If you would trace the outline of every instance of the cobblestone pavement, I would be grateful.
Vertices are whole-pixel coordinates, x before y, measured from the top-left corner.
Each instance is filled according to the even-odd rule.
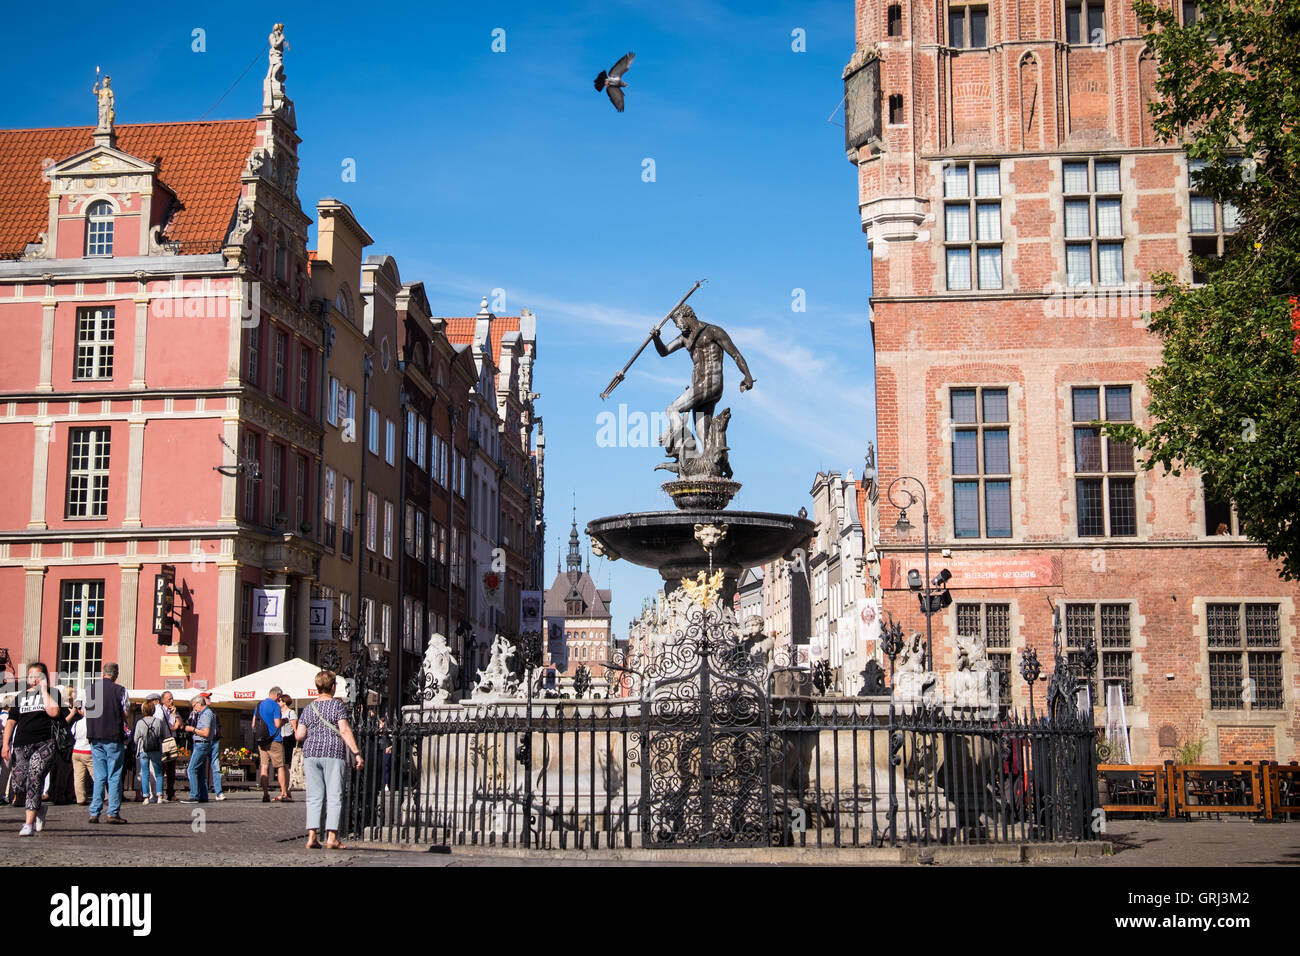
[[[305,809],[301,792],[291,804],[261,803],[260,794],[235,792],[226,801],[197,805],[174,803],[147,806],[128,802],[122,807],[128,826],[91,825],[84,806],[50,806],[45,831],[32,837],[18,837],[23,812],[18,808],[0,808],[0,855],[8,865],[44,865],[127,866],[202,863],[208,866],[263,866],[270,852],[282,864],[308,866],[526,866],[549,865],[585,866],[598,861],[564,858],[552,853],[506,858],[487,850],[457,847],[448,854],[350,844],[342,851],[307,850],[303,845]],[[1189,822],[1112,821],[1107,836],[1117,851],[1112,856],[1041,862],[1030,866],[1130,867],[1295,865],[1300,862],[1300,822],[1270,825],[1239,820]],[[667,853],[663,859],[629,861],[620,865],[680,865],[686,861],[677,853]],[[744,852],[745,863],[762,863],[762,852]]]

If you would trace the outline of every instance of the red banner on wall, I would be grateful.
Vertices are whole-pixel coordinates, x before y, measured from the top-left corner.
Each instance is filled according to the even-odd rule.
[[[947,568],[952,576],[948,583],[949,589],[962,589],[1060,586],[1062,579],[1060,556],[1046,554],[999,555],[995,554],[956,554],[950,558],[944,558],[932,551],[930,559],[930,571],[932,576],[937,574],[941,568]],[[882,580],[884,588],[892,590],[907,590],[907,572],[914,568],[925,575],[924,555],[910,555],[905,557],[886,557]]]

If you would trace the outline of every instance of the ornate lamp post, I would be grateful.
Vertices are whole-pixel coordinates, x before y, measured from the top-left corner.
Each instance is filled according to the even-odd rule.
[[[333,645],[322,652],[320,666],[343,676],[352,692],[354,712],[359,717],[373,695],[377,706],[380,693],[387,685],[388,673],[387,662],[383,659],[384,647],[381,641],[375,639],[368,642],[364,641],[365,618],[364,609],[356,618],[340,617],[335,627],[336,638]],[[349,659],[344,664],[339,648],[340,643],[346,643],[349,649]]]
[[[913,528],[907,517],[907,510],[919,501],[922,508],[924,563],[923,589],[926,624],[926,642],[925,667],[927,671],[933,670],[932,652],[930,546],[928,527],[928,507],[925,485],[916,477],[901,475],[891,481],[887,489],[887,498],[900,512],[894,531],[901,536],[907,536]],[[919,497],[902,483],[912,482],[920,491]]]
[[[1021,664],[1020,671],[1022,677],[1029,686],[1030,702],[1030,718],[1034,718],[1033,685],[1039,678],[1041,674],[1041,666],[1035,649],[1029,648],[1024,651],[1021,657]]]

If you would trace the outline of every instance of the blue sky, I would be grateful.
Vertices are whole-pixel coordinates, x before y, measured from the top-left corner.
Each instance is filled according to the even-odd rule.
[[[874,383],[868,321],[869,255],[856,212],[856,180],[843,146],[840,75],[853,49],[853,2],[752,3],[686,2],[555,4],[276,4],[251,11],[230,5],[160,6],[138,19],[122,8],[73,4],[61,9],[56,56],[48,43],[12,44],[0,66],[0,126],[7,128],[93,124],[96,111],[90,89],[96,64],[112,75],[119,123],[253,116],[259,111],[267,35],[274,20],[285,22],[287,90],[295,102],[302,141],[299,195],[308,212],[326,195],[347,202],[377,242],[367,251],[394,255],[405,281],[423,280],[437,315],[473,315],[482,295],[504,289],[507,313],[529,308],[539,316],[537,389],[547,442],[547,577],[553,576],[557,538],[567,540],[574,492],[580,527],[596,516],[667,507],[658,447],[597,447],[597,415],[625,403],[628,413],[662,411],[690,378],[685,352],[661,360],[650,348],[606,404],[598,395],[654,325],[698,277],[710,280],[691,300],[700,317],[729,330],[759,383],[742,396],[734,367],[727,370],[731,462],[743,489],[732,507],[789,513],[804,505],[818,469],[860,470],[867,441],[874,439]],[[613,586],[616,634],[659,584],[656,572],[595,559],[592,566],[602,586]],[[629,50],[636,51],[624,115],[593,89],[593,77]],[[48,36],[48,10],[30,6],[5,11],[10,36]],[[344,160],[355,160],[356,182],[342,181]],[[792,50],[794,30],[804,30],[806,52]],[[804,291],[806,312],[791,310],[796,288]],[[505,52],[492,52],[496,29],[504,30]],[[654,182],[643,181],[646,159],[654,160]],[[195,29],[203,30],[205,52],[195,52]]]

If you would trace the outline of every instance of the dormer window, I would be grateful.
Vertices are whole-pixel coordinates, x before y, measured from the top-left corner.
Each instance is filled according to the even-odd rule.
[[[113,255],[113,210],[111,204],[103,199],[91,204],[87,212],[86,257],[108,257]]]

